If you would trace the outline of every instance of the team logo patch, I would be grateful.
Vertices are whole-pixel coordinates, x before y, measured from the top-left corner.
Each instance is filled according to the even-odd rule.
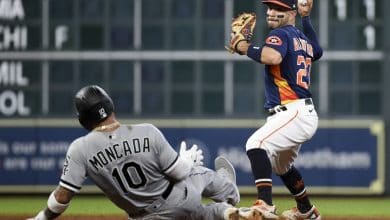
[[[283,41],[277,36],[271,36],[266,39],[266,44],[275,45],[279,46],[282,45]]]
[[[63,168],[63,175],[67,175],[66,174],[68,171],[69,162],[70,156],[68,156],[70,155],[66,156],[64,161]]]

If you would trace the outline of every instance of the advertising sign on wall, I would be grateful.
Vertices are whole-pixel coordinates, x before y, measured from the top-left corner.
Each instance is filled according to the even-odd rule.
[[[328,121],[322,123],[313,138],[302,146],[295,166],[300,169],[307,185],[310,186],[310,191],[319,193],[352,194],[381,194],[384,190],[384,130],[382,122],[357,123],[358,122],[342,124]],[[70,143],[76,138],[87,133],[83,128],[62,126],[28,126],[8,127],[0,126],[0,177],[0,191],[17,191],[23,188],[35,192],[38,186],[52,186],[57,184],[62,170],[64,156]],[[189,145],[196,144],[203,150],[205,165],[213,169],[213,159],[219,155],[224,155],[232,162],[236,169],[237,175],[237,183],[242,191],[249,192],[255,192],[254,182],[251,172],[250,164],[245,151],[245,143],[248,138],[257,128],[251,126],[227,127],[207,125],[203,127],[175,126],[156,123],[174,148],[178,149],[181,141],[185,140]],[[286,192],[278,176],[273,176],[274,192],[280,193]],[[94,185],[90,181],[86,185]]]

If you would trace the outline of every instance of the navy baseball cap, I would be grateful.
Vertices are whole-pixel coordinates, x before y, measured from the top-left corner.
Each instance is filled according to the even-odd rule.
[[[297,5],[296,0],[262,0],[262,3],[268,5],[270,4],[278,6],[286,10],[295,10],[297,9]]]

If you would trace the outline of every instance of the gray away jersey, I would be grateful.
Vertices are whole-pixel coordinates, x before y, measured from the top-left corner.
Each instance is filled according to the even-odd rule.
[[[151,204],[152,202],[161,197],[161,195],[168,186],[169,182],[164,175],[164,171],[168,170],[176,161],[178,157],[177,153],[170,145],[159,130],[151,124],[140,124],[130,126],[122,125],[114,131],[108,132],[101,132],[93,131],[84,136],[77,139],[70,145],[65,159],[63,171],[60,182],[60,185],[72,191],[77,192],[81,189],[83,183],[87,176],[106,194],[106,196],[118,206],[130,214],[135,213],[139,210]]]

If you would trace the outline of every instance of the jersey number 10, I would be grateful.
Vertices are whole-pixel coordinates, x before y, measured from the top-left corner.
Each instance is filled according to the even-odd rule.
[[[128,191],[125,186],[124,182],[126,182],[127,186],[131,188],[138,188],[145,185],[147,181],[146,177],[142,170],[140,165],[134,162],[129,162],[124,164],[120,170],[116,168],[113,169],[112,175],[117,181],[119,184],[122,190],[126,193],[128,193]],[[132,180],[135,176],[137,180],[137,181]],[[133,175],[130,175],[130,171],[131,173]],[[121,171],[122,175],[120,173]],[[124,179],[125,181],[122,180]]]

